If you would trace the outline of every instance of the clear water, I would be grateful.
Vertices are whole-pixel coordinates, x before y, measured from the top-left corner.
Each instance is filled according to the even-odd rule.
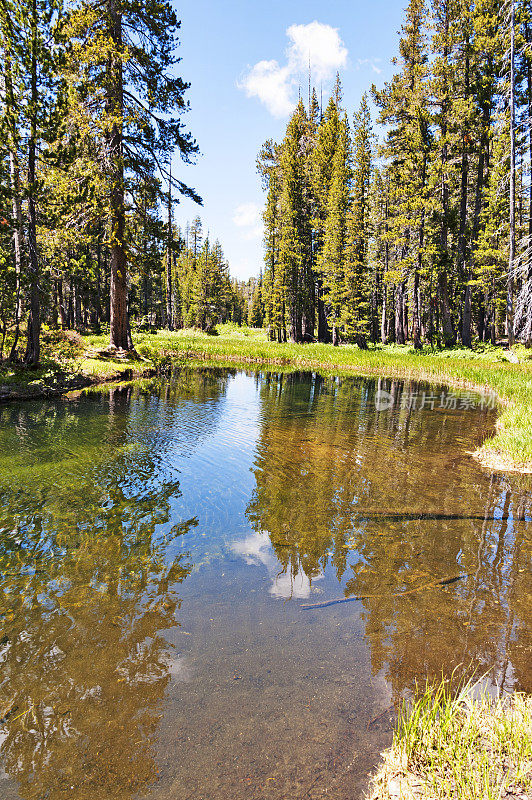
[[[443,409],[438,388],[381,380],[325,379],[312,375],[203,371],[173,380],[85,394],[52,402],[10,405],[0,409],[0,798],[43,800],[216,800],[361,797],[380,752],[390,741],[395,707],[418,679],[452,673],[486,673],[504,690],[532,690],[532,534],[529,479],[488,474],[469,455],[494,425],[494,412],[467,395]],[[376,412],[375,397],[380,388],[394,396],[392,408]],[[363,599],[307,609],[302,606],[347,597]],[[411,396],[439,398],[410,409]],[[466,575],[450,584],[436,582]]]

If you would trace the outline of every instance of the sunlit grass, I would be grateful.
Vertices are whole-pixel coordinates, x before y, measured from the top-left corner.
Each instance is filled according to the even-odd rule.
[[[77,361],[77,367],[83,374],[97,378],[109,380],[122,377],[126,372],[138,369],[138,362],[127,360],[119,363],[91,358],[84,358]]]
[[[384,755],[383,764],[372,780],[370,800],[388,800],[399,797],[407,800],[500,800],[510,791],[515,797],[524,796],[532,789],[532,698],[518,694],[509,699],[495,700],[472,684],[468,684],[456,693],[451,690],[449,683],[443,681],[438,685],[425,687],[412,702],[403,705],[391,748]]]

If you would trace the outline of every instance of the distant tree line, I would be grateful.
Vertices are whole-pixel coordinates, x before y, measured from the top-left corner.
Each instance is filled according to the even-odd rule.
[[[532,186],[530,175],[532,156],[532,6],[525,0],[410,0],[401,34],[395,75],[382,89],[371,88],[381,137],[375,136],[367,94],[351,120],[343,107],[340,80],[324,110],[313,91],[306,106],[301,99],[290,119],[283,142],[266,141],[257,160],[267,197],[265,209],[265,270],[261,296],[264,318],[271,340],[356,342],[364,348],[368,340],[422,345],[423,341],[451,346],[459,342],[470,347],[474,338],[494,342],[502,335],[532,343]]]
[[[248,304],[244,291],[244,285],[230,278],[229,269],[219,240],[211,244],[208,236],[204,238],[201,219],[197,216],[190,226],[186,226],[183,239],[178,229],[175,240],[173,264],[170,265],[170,277],[167,270],[166,298],[167,312],[163,323],[170,329],[185,327],[196,327],[205,331],[213,331],[217,324],[232,321],[239,325],[247,322]]]

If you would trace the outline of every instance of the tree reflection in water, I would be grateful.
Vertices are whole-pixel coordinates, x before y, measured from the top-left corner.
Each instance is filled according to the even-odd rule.
[[[78,799],[130,798],[158,778],[151,741],[160,716],[160,704],[172,669],[173,653],[162,632],[179,624],[175,617],[180,605],[179,587],[192,568],[183,554],[168,558],[169,544],[198,524],[196,518],[171,526],[171,499],[179,495],[178,480],[159,481],[161,449],[138,448],[128,435],[130,390],[112,390],[106,400],[109,412],[94,419],[83,443],[84,459],[69,468],[68,454],[34,483],[21,467],[16,484],[3,481],[0,523],[0,661],[0,714],[3,724],[3,768],[16,783],[21,797],[53,800],[74,796]],[[80,418],[62,407],[47,424],[18,409],[17,435],[25,441],[29,452],[46,451],[68,426],[78,424]],[[52,469],[57,470],[57,482],[51,482]]]
[[[270,375],[261,382],[262,424],[255,465],[256,488],[247,513],[257,535],[267,533],[284,574],[300,584],[302,573],[312,586],[328,565],[332,564],[346,596],[360,596],[375,675],[383,668],[397,698],[420,677],[450,674],[455,666],[482,674],[489,669],[502,687],[532,690],[531,633],[529,623],[532,611],[532,546],[526,512],[529,502],[530,481],[513,479],[511,489],[505,476],[488,476],[465,453],[474,449],[489,429],[493,419],[484,411],[484,425],[471,429],[467,411],[417,413],[400,401],[403,394],[420,389],[400,381],[370,381],[295,375]],[[468,573],[467,580],[398,597],[394,595],[458,573]],[[375,414],[375,391],[382,387],[396,399],[393,409]]]
[[[494,422],[489,411],[411,411],[400,399],[414,387],[400,382],[321,378],[307,374],[259,376],[238,380],[225,395],[230,372],[201,372],[144,389],[141,385],[77,400],[0,408],[0,711],[4,775],[0,794],[37,800],[132,800],[136,797],[215,793],[221,798],[257,796],[268,776],[276,775],[267,788],[274,798],[285,798],[297,777],[302,795],[314,786],[317,766],[324,788],[346,786],[344,796],[354,796],[353,746],[362,781],[385,743],[378,721],[385,705],[413,687],[414,680],[460,668],[482,672],[490,668],[501,686],[532,690],[529,481],[484,473],[465,453],[474,449]],[[299,604],[343,595],[364,599],[330,609],[302,611]],[[170,644],[181,617],[192,634],[178,656]],[[375,414],[375,391],[384,387],[395,399],[394,408]],[[464,572],[467,580],[417,592],[418,586]],[[195,664],[190,684],[166,690],[172,678],[187,679],[189,658]],[[250,499],[247,486],[251,464],[256,485]],[[260,564],[260,573],[245,564]]]

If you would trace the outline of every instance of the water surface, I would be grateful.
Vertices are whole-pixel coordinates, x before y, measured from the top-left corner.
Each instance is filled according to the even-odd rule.
[[[485,674],[503,690],[532,690],[532,546],[529,479],[487,473],[469,455],[494,426],[494,411],[477,396],[462,394],[450,399],[443,389],[395,381],[323,378],[309,374],[256,374],[206,370],[169,381],[94,392],[50,402],[4,406],[0,412],[0,798],[43,800],[216,800],[362,797],[368,775],[390,738],[395,707],[419,680],[452,672]],[[363,599],[312,609],[303,606],[347,597]],[[390,401],[376,411],[382,390]],[[466,575],[444,586],[435,581]]]

